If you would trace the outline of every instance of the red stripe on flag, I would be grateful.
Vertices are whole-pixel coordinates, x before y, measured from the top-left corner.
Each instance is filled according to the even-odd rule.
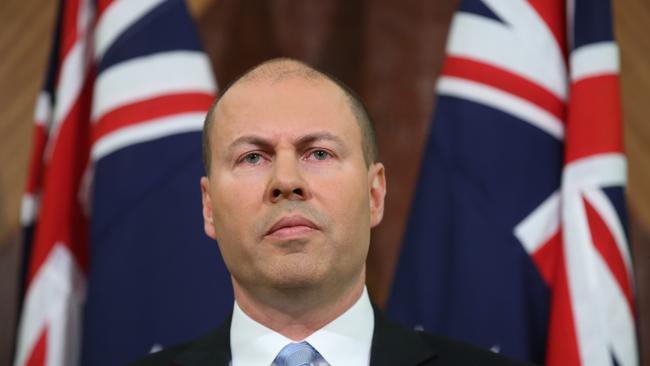
[[[558,254],[561,249],[561,231],[558,230],[553,236],[536,251],[532,254],[532,258],[536,266],[547,286],[553,287],[555,280],[556,271]]]
[[[48,330],[47,326],[42,329],[40,336],[39,336],[37,341],[31,351],[24,365],[27,366],[45,366],[46,357],[47,351],[47,336]]]
[[[79,31],[78,33],[79,25],[78,21],[79,19],[79,10],[82,2],[87,0],[67,0],[62,2],[63,9],[61,27],[61,41],[59,51],[58,65],[62,65],[68,54],[73,47],[79,36]]]
[[[44,167],[43,158],[45,147],[47,140],[47,133],[42,125],[36,125],[33,132],[33,141],[29,165],[29,176],[28,174],[26,193],[36,193],[42,185],[42,179]]]
[[[529,2],[546,24],[548,28],[553,35],[566,60],[567,53],[566,38],[566,4],[564,0],[529,0]]]
[[[631,283],[626,266],[614,238],[606,224],[600,215],[587,200],[583,199],[592,240],[594,246],[605,261],[608,267],[615,279],[624,295],[632,315],[635,313]]]
[[[43,178],[43,184],[38,225],[36,230],[27,279],[28,286],[49,255],[55,244],[59,242],[68,246],[83,270],[87,271],[88,262],[87,237],[87,221],[83,214],[79,198],[79,192],[82,176],[87,164],[89,152],[88,135],[92,85],[92,77],[88,76],[79,96],[62,122],[53,145],[50,159]]]
[[[557,117],[560,120],[564,120],[564,105],[563,101],[541,86],[529,80],[509,71],[480,62],[465,58],[452,56],[445,58],[442,75],[457,77],[485,84],[512,94],[528,101],[536,105]]]
[[[121,128],[148,121],[157,118],[181,113],[194,112],[206,112],[209,108],[214,99],[214,95],[203,93],[184,93],[161,96],[129,104],[112,110],[101,117],[92,129],[92,142],[94,143],[102,137]]]
[[[601,153],[623,153],[621,118],[621,109],[618,85],[619,79],[617,75],[605,75],[583,79],[571,85],[571,99],[568,116],[565,159],[567,164],[578,159]]]
[[[98,0],[97,3],[97,14],[95,18],[100,19],[103,14],[106,10],[114,1],[115,0]]]
[[[551,299],[551,308],[549,320],[549,327],[547,341],[547,348],[545,364],[547,366],[581,365],[576,334],[574,318],[568,284],[568,280],[563,246],[561,245],[557,252],[558,254],[555,279],[555,284],[552,290]]]

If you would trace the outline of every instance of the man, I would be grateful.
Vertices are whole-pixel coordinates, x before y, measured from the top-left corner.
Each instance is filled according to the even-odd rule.
[[[207,116],[204,128],[204,157],[207,175],[201,179],[205,234],[216,240],[231,275],[235,298],[233,316],[212,334],[191,343],[159,352],[142,361],[138,365],[327,365],[338,366],[361,365],[485,365],[514,363],[488,352],[393,325],[371,306],[365,286],[365,263],[370,241],[370,229],[382,221],[386,186],[384,166],[377,161],[377,149],[371,121],[361,101],[342,83],[302,63],[285,58],[263,63],[245,74],[224,91]]]

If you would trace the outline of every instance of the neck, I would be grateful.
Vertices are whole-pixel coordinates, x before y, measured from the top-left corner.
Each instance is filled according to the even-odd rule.
[[[263,325],[295,341],[299,341],[304,339],[341,315],[356,303],[363,293],[366,278],[362,274],[358,281],[354,281],[353,285],[337,293],[320,288],[282,289],[273,289],[265,291],[261,294],[255,294],[241,286],[233,278],[233,286],[235,298],[239,307],[251,318]]]

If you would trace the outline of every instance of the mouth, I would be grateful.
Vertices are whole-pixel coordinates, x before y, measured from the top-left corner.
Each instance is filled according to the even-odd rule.
[[[289,217],[284,217],[277,221],[267,232],[264,236],[282,239],[301,237],[312,233],[320,229],[319,227],[311,221],[301,216],[287,216]]]

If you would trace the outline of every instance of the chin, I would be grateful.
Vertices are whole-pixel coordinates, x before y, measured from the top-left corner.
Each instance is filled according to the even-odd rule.
[[[281,268],[276,268],[269,276],[269,281],[272,287],[283,290],[303,290],[317,288],[327,280],[327,272],[312,265],[306,265],[303,263],[293,263],[285,265]]]

